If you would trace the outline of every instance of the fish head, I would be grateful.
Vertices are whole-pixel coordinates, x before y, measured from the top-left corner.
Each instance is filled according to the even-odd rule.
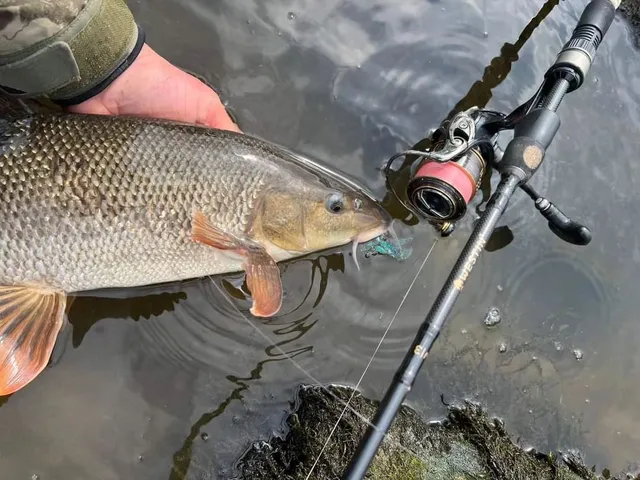
[[[304,254],[328,249],[354,242],[354,245],[374,239],[387,231],[391,223],[391,217],[373,198],[359,191],[348,188],[334,188],[323,186],[311,186],[307,185],[297,188],[291,184],[288,188],[279,188],[266,194],[256,222],[260,227],[262,240],[290,253]]]

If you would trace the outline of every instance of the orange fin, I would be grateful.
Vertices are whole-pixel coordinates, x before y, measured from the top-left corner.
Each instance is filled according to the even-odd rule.
[[[24,387],[38,376],[46,366],[50,358],[58,334],[63,324],[66,297],[64,293],[45,290],[37,287],[19,286],[0,286],[0,396],[9,395]]]
[[[251,251],[245,263],[247,278],[247,285],[253,298],[253,304],[250,310],[253,316],[262,317],[269,317],[274,315],[280,310],[282,303],[282,287],[280,273],[279,269],[274,259],[268,255],[266,251]]]
[[[274,259],[269,255],[263,247],[253,241],[243,240],[226,233],[212,225],[202,212],[196,212],[193,217],[192,240],[222,250],[232,250],[245,257],[244,266],[247,278],[247,284],[253,299],[253,304],[250,310],[254,316],[263,317],[269,317],[275,315],[282,306],[282,285],[278,266]]]
[[[200,212],[195,212],[193,216],[192,229],[192,239],[197,242],[222,250],[242,250],[244,246],[240,240],[220,230],[212,225],[204,214]]]

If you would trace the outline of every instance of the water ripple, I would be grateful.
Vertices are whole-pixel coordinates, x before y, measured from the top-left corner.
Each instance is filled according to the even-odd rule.
[[[282,265],[285,296],[281,313],[272,319],[243,318],[250,305],[239,274],[114,294],[117,298],[77,298],[71,310],[71,344],[36,382],[1,405],[0,469],[12,478],[29,478],[37,468],[42,477],[171,478],[216,476],[252,441],[276,432],[296,386],[310,375],[324,382],[357,381],[435,237],[422,223],[401,232],[414,238],[413,255],[403,263],[384,257],[361,259],[359,272],[346,251],[319,255]],[[560,130],[532,184],[570,216],[583,221],[594,231],[594,242],[582,250],[559,243],[523,192],[517,192],[500,223],[514,233],[509,246],[485,253],[477,264],[410,399],[428,415],[436,414],[439,398],[494,390],[494,395],[481,397],[543,450],[553,449],[567,438],[556,419],[559,401],[578,419],[571,424],[581,438],[594,426],[599,434],[589,437],[590,458],[600,461],[599,452],[617,468],[634,453],[637,420],[632,399],[639,395],[632,379],[637,372],[637,301],[633,292],[639,265],[640,165],[637,161],[640,100],[638,54],[632,47],[627,28],[618,17],[600,48],[586,84],[563,101]],[[245,130],[319,158],[385,194],[378,168],[390,155],[413,144],[454,109],[479,104],[508,112],[530,97],[574,27],[585,1],[466,0],[434,1],[271,0],[223,1],[187,0],[129,2],[153,47],[177,65],[200,75],[216,87],[235,112]],[[462,247],[475,218],[472,211],[455,235],[437,244],[362,384],[363,391],[377,396],[385,388]],[[482,323],[485,311],[495,304],[504,320],[489,332]],[[291,355],[307,373],[300,372],[273,344]],[[546,403],[531,407],[527,389]],[[576,347],[585,353],[580,363],[570,352]]]

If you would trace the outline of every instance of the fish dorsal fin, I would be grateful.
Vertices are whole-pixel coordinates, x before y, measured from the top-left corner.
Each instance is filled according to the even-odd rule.
[[[249,239],[242,239],[223,231],[212,225],[206,216],[200,212],[195,212],[193,217],[192,240],[222,250],[232,251],[245,257],[244,264],[248,287],[254,300],[250,312],[256,317],[269,317],[275,315],[282,306],[282,287],[279,269],[274,259],[267,253],[266,249],[256,242]]]
[[[0,396],[11,394],[24,387],[42,372],[48,362],[58,334],[63,324],[66,297],[64,293],[27,286],[0,286]]]

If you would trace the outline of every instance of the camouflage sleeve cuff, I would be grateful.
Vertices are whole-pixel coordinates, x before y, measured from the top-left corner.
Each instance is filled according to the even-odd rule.
[[[67,2],[52,2],[55,7],[47,11],[45,7],[28,12],[29,6],[8,7],[2,11],[0,28],[17,30],[11,39],[0,44],[0,84],[6,93],[20,97],[45,97],[64,105],[81,103],[102,91],[130,65],[137,56],[144,43],[144,34],[123,0],[72,0]],[[45,2],[30,2],[40,5]],[[7,19],[6,11],[12,17]]]

